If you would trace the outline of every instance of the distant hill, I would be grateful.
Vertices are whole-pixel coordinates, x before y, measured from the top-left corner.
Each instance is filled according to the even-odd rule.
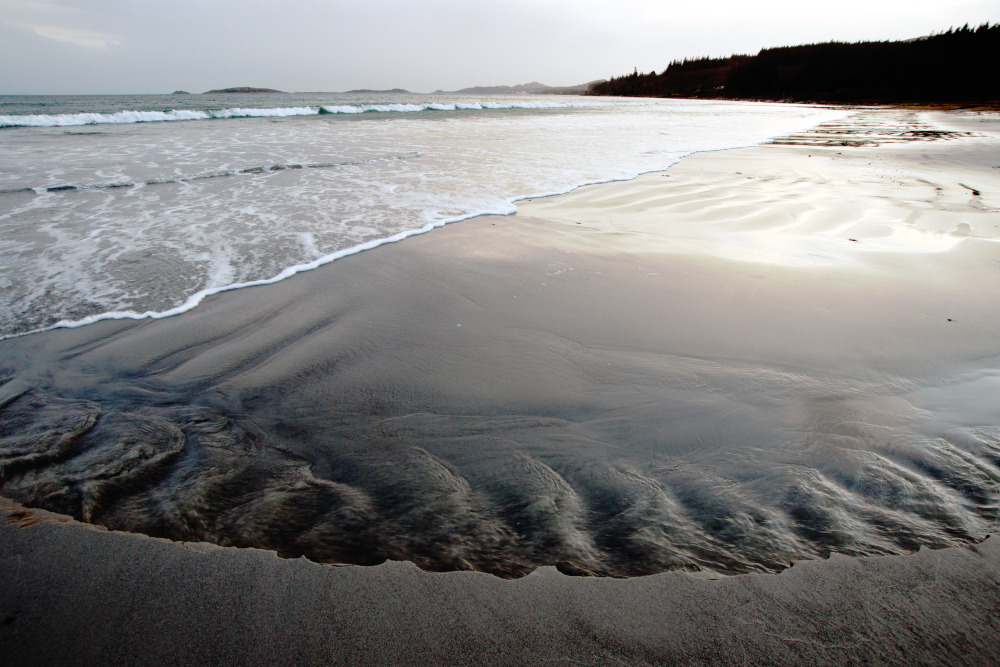
[[[764,49],[755,55],[734,55],[724,58],[703,58],[673,62],[660,74],[634,72],[590,87],[587,94],[656,97],[716,98],[839,103],[911,103],[1000,104],[1000,80],[995,71],[1000,55],[1000,26],[986,23],[976,28],[963,27],[943,33],[905,41],[844,43],[836,42]]]
[[[599,80],[573,86],[561,87],[554,87],[537,82],[533,82],[511,86],[477,86],[454,91],[435,91],[439,93],[470,94],[584,94],[592,86],[604,80]]]
[[[229,94],[236,93],[240,94],[253,93],[282,93],[282,91],[266,88],[244,87],[234,87],[230,88],[218,89],[208,91],[202,94]]]
[[[405,89],[399,88],[393,88],[395,89],[382,90],[362,89],[358,89],[346,91],[346,93],[353,94],[387,93],[396,94],[411,94],[411,92]]]

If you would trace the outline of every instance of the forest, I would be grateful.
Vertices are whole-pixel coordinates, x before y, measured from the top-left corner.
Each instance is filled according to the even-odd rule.
[[[702,58],[674,61],[661,73],[632,73],[591,85],[588,95],[738,99],[799,102],[948,104],[997,106],[1000,102],[1000,76],[996,71],[1000,58],[1000,25],[986,23],[974,28],[968,26],[912,40],[849,43],[835,42],[763,49],[755,55],[734,55],[723,58]]]

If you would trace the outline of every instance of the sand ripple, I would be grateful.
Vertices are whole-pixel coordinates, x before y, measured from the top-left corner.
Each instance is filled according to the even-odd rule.
[[[899,422],[901,401],[887,407],[820,401],[810,406],[801,442],[767,451],[721,442],[692,456],[672,456],[661,448],[623,458],[581,456],[578,445],[610,452],[616,448],[600,423],[576,424],[561,420],[491,418],[420,413],[391,420],[359,420],[356,438],[378,441],[375,450],[337,440],[312,444],[308,456],[282,448],[242,419],[207,407],[149,407],[137,412],[32,388],[11,397],[0,414],[0,492],[19,501],[118,529],[181,540],[266,548],[288,557],[304,555],[319,562],[374,564],[388,559],[409,560],[431,570],[477,569],[512,578],[551,563],[570,573],[631,577],[676,568],[735,572],[780,570],[796,559],[823,557],[835,551],[850,554],[896,553],[972,542],[996,525],[1000,484],[1000,428],[952,428],[936,439]]]

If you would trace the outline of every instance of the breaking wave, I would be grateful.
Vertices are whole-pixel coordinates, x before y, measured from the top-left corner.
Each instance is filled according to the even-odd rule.
[[[23,127],[64,127],[93,125],[245,118],[377,113],[399,113],[433,111],[469,111],[515,109],[560,109],[629,106],[650,106],[661,102],[564,102],[527,101],[523,102],[480,102],[460,103],[329,105],[271,108],[229,108],[225,109],[150,111],[124,110],[113,113],[84,113],[49,115],[0,115],[0,128]]]

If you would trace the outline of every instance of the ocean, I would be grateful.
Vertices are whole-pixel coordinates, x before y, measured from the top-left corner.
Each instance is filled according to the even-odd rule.
[[[798,105],[517,95],[487,96],[304,93],[296,94],[0,97],[0,337],[120,317],[158,317],[189,310],[208,294],[244,285],[275,281],[352,253],[480,214],[513,214],[518,200],[563,193],[583,185],[626,179],[668,167],[687,154],[752,145],[846,115],[844,110]]]

